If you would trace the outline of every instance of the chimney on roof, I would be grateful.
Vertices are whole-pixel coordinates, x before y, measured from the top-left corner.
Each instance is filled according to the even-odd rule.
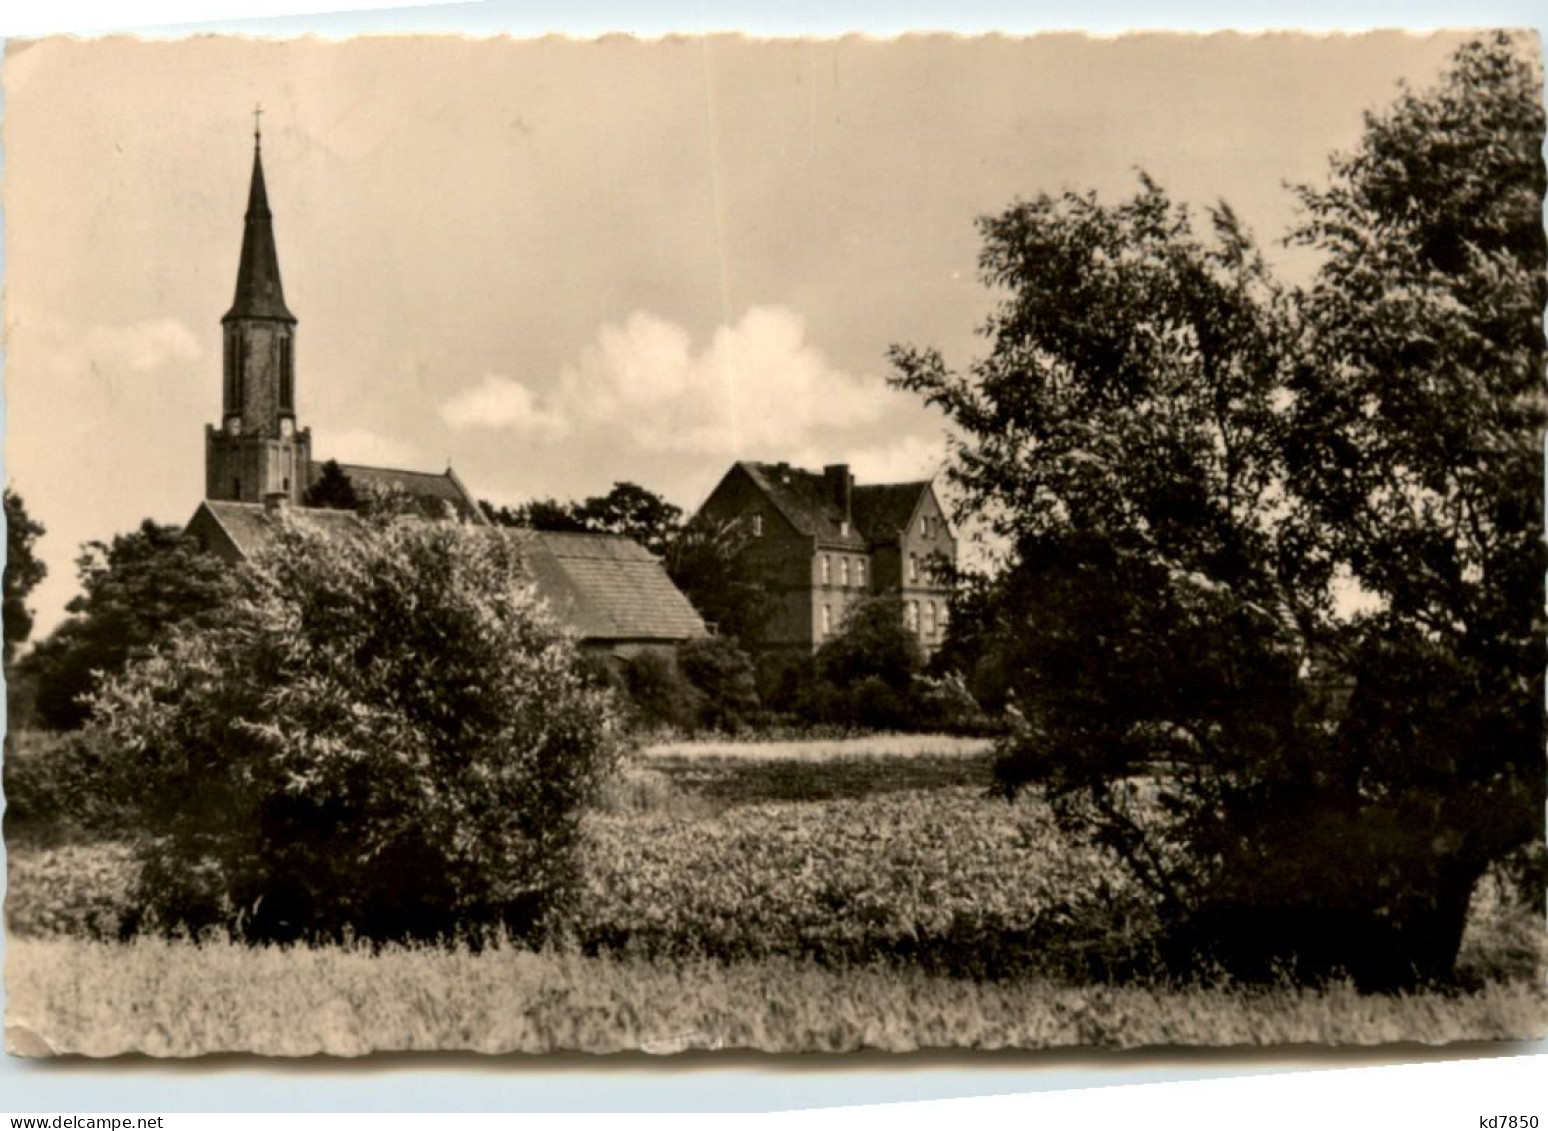
[[[831,497],[838,508],[845,533],[849,531],[853,520],[852,511],[854,479],[847,464],[824,465],[823,476]]]
[[[782,461],[774,465],[778,480],[782,484],[789,484],[790,478],[791,467],[788,462]]]
[[[266,514],[272,515],[288,513],[290,508],[290,497],[288,492],[269,492],[263,496],[263,506]]]

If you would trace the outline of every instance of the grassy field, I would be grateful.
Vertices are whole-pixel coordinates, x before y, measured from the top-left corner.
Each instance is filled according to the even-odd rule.
[[[1077,987],[1038,980],[982,982],[890,969],[833,970],[801,961],[663,963],[501,949],[477,954],[433,950],[267,949],[144,940],[128,945],[59,940],[19,940],[8,948],[9,1046],[14,1053],[104,1056],[130,1051],[182,1057],[216,1049],[285,1056],[362,1054],[376,1049],[505,1052],[748,1049],[770,1052],[1088,1046],[1442,1042],[1524,1038],[1543,1031],[1544,997],[1523,985],[1494,985],[1469,994],[1366,996],[1340,985],[1326,990],[1168,989],[1105,986]]]
[[[1035,794],[1012,804],[988,796],[989,754],[986,745],[930,737],[814,743],[729,743],[652,746],[629,768],[588,826],[587,889],[559,947],[538,955],[508,946],[479,954],[433,949],[255,949],[225,943],[115,942],[116,924],[131,900],[134,861],[126,844],[13,845],[8,904],[10,1021],[16,1051],[187,1055],[214,1048],[292,1055],[434,1048],[541,1051],[738,1047],[774,1051],[882,1048],[1431,1041],[1537,1037],[1548,1027],[1548,996],[1543,989],[1544,928],[1490,887],[1480,891],[1464,952],[1469,990],[1366,997],[1343,985],[1322,990],[1109,983],[1102,978],[1143,960],[1151,906],[1108,859],[1062,835]]]

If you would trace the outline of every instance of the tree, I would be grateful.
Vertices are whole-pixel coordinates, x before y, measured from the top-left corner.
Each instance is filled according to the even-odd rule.
[[[867,597],[848,608],[837,632],[819,648],[816,657],[820,673],[839,687],[848,687],[868,677],[878,678],[896,691],[904,693],[922,665],[922,655],[916,634],[905,625],[902,599],[894,595]]]
[[[587,529],[630,537],[657,556],[662,556],[677,533],[681,522],[682,510],[658,495],[632,483],[618,481],[606,495],[590,497],[576,508],[575,514]]]
[[[20,495],[6,487],[3,494],[7,544],[3,583],[3,615],[4,663],[8,670],[17,647],[29,637],[34,623],[33,612],[26,603],[31,592],[47,575],[46,565],[37,558],[34,547],[37,539],[46,533],[45,526],[30,517]]]
[[[680,530],[667,546],[664,561],[666,572],[707,623],[713,625],[718,634],[751,645],[759,641],[778,607],[758,569],[741,553],[752,537],[747,523],[741,519],[718,520],[696,517]]]
[[[558,532],[589,532],[619,534],[630,537],[658,556],[663,555],[679,529],[682,510],[658,495],[633,483],[619,481],[605,495],[591,496],[581,502],[561,502],[552,498],[533,500],[516,507],[496,506],[486,501],[480,503],[487,517],[495,524]]]
[[[1544,550],[1540,445],[1545,424],[1543,307],[1548,293],[1545,271],[1542,75],[1504,33],[1462,47],[1439,85],[1424,93],[1405,91],[1386,112],[1367,116],[1364,138],[1354,153],[1333,157],[1329,187],[1299,189],[1305,217],[1291,239],[1323,254],[1323,267],[1299,301],[1306,337],[1289,381],[1293,402],[1287,447],[1300,520],[1368,597],[1372,610],[1343,625],[1335,643],[1356,687],[1339,735],[1340,772],[1363,797],[1357,843],[1388,882],[1415,875],[1418,843],[1427,891],[1412,896],[1434,922],[1425,969],[1449,969],[1473,886],[1485,867],[1513,849],[1541,841],[1545,786],[1541,754]]]
[[[82,590],[66,607],[70,615],[21,662],[22,675],[35,683],[37,716],[46,726],[71,728],[80,725],[87,713],[82,699],[101,675],[115,673],[129,660],[165,639],[175,626],[188,621],[207,623],[217,617],[229,598],[230,567],[202,549],[178,527],[160,525],[146,519],[137,530],[114,537],[111,542],[89,541],[76,562]]]
[[[1543,789],[1533,687],[1540,669],[1542,557],[1535,448],[1541,428],[1542,126],[1535,75],[1500,40],[1466,49],[1436,93],[1404,96],[1388,115],[1370,119],[1360,152],[1334,161],[1331,188],[1301,191],[1309,218],[1296,237],[1327,255],[1313,289],[1285,294],[1226,205],[1211,210],[1208,237],[1148,179],[1132,201],[1105,207],[1091,195],[1042,196],[983,221],[985,281],[1008,294],[986,326],[990,355],[957,375],[931,350],[895,349],[899,383],[945,409],[966,436],[951,472],[967,498],[1014,547],[991,620],[1007,648],[1018,722],[997,769],[1009,793],[1036,779],[1050,785],[1062,819],[1106,844],[1161,896],[1180,949],[1258,975],[1287,960],[1309,975],[1344,968],[1368,986],[1445,975],[1453,964],[1471,883],[1487,863],[1539,833]],[[1381,609],[1351,619],[1336,602],[1342,578],[1353,578]]]
[[[236,575],[235,594],[220,619],[182,626],[171,639],[105,682],[93,698],[92,732],[117,753],[120,787],[138,806],[144,825],[141,930],[228,928],[249,941],[336,940],[350,933],[375,940],[462,939],[476,943],[490,930],[536,939],[576,888],[580,818],[622,751],[613,699],[583,674],[578,649],[542,609],[512,541],[450,525],[376,516],[346,539],[290,523]]]
[[[303,495],[303,505],[308,507],[354,511],[360,508],[361,502],[352,481],[335,459],[324,462],[318,479],[307,488]]]

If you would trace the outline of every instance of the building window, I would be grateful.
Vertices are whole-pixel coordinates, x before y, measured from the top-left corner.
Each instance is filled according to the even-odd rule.
[[[821,559],[821,584],[826,585],[831,584],[831,561],[829,555],[823,555]]]
[[[840,534],[844,537],[848,537],[850,533],[850,523],[846,520],[840,522]]]
[[[752,533],[754,537],[761,537],[764,533],[764,518],[761,512],[752,514]]]
[[[927,603],[925,607],[926,619],[926,634],[933,637],[936,633],[937,624],[936,613],[936,605],[933,601]]]
[[[280,400],[282,410],[293,410],[294,404],[294,396],[291,341],[288,337],[281,337],[280,342],[280,375],[281,379]]]
[[[863,587],[866,583],[865,572],[865,561],[863,559],[856,561],[856,584]]]
[[[919,578],[918,559],[916,554],[910,554],[909,559],[909,578],[910,582],[917,582]]]
[[[849,559],[845,558],[840,560],[840,574],[842,586],[847,587],[850,585],[850,564]]]
[[[832,610],[830,605],[824,605],[822,608],[822,624],[821,631],[823,636],[831,635],[832,629]]]
[[[918,631],[919,623],[919,606],[917,601],[909,601],[906,607],[905,614],[905,623],[907,628],[911,631]]]
[[[239,501],[241,497],[241,482],[239,477],[234,477],[232,481],[232,498]]]

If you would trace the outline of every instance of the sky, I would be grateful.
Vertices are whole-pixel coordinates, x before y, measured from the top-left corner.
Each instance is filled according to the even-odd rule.
[[[1310,265],[1275,244],[1296,217],[1287,183],[1324,182],[1328,155],[1358,143],[1363,111],[1390,103],[1400,79],[1421,87],[1435,79],[1460,36],[1070,36],[753,41],[727,37],[590,41],[381,36],[339,42],[208,37],[159,42],[120,38],[9,43],[4,66],[8,479],[49,531],[38,547],[51,573],[34,595],[42,635],[77,588],[73,561],[83,541],[191,516],[203,491],[203,430],[220,408],[220,319],[232,297],[252,155],[253,106],[262,103],[264,164],[287,302],[297,317],[296,376],[300,424],[312,427],[314,457],[440,471],[450,464],[477,495],[499,503],[603,493],[615,480],[637,481],[691,511],[736,458],[850,464],[861,482],[932,476],[944,463],[943,419],[886,383],[889,344],[935,345],[956,366],[984,352],[976,331],[996,298],[978,279],[976,218],[1043,191],[1094,190],[1107,201],[1133,193],[1141,168],[1188,203],[1228,201],[1292,278]]]

